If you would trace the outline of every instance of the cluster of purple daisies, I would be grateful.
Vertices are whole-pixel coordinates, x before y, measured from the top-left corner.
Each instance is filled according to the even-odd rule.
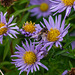
[[[39,65],[47,70],[49,69],[46,66],[40,62],[41,59],[45,57],[45,55],[47,55],[49,50],[51,49],[54,44],[57,48],[59,45],[61,49],[62,47],[61,41],[63,41],[63,37],[68,33],[68,30],[70,26],[70,24],[66,25],[65,22],[66,17],[69,16],[70,13],[72,8],[74,8],[75,11],[75,1],[73,0],[68,1],[70,0],[30,0],[30,5],[28,6],[33,5],[39,5],[39,7],[34,8],[28,11],[32,13],[31,16],[36,16],[38,20],[38,18],[42,17],[40,16],[47,17],[49,16],[48,21],[44,18],[43,19],[44,23],[40,22],[40,24],[36,24],[31,22],[32,21],[28,22],[28,21],[23,25],[22,29],[18,29],[20,28],[17,26],[16,27],[16,23],[11,23],[13,19],[14,16],[11,17],[7,23],[6,20],[6,16],[7,12],[3,15],[2,11],[0,14],[0,42],[2,45],[3,37],[3,36],[7,36],[8,35],[12,38],[16,37],[17,38],[16,34],[19,34],[18,31],[22,33],[26,37],[30,37],[29,42],[30,40],[29,44],[28,42],[25,38],[25,43],[26,41],[25,45],[22,41],[22,44],[23,48],[18,45],[15,48],[18,50],[14,53],[16,54],[11,56],[12,57],[17,57],[17,59],[12,59],[12,64],[16,64],[14,65],[19,69],[17,70],[21,70],[20,71],[19,75],[20,74],[24,71],[26,71],[28,75],[30,71],[33,73],[33,71],[36,71],[40,69],[39,66]],[[55,14],[60,13],[64,11],[66,10],[66,13],[63,20],[62,21],[62,16],[61,14],[57,16],[55,16],[55,19],[53,19],[52,15],[57,15]],[[30,38],[35,38],[33,39],[39,41],[37,42],[31,42]],[[68,71],[66,70],[62,75],[68,74],[67,73]],[[74,45],[73,48],[74,50]],[[73,43],[75,43],[74,41]],[[72,34],[71,35],[72,37]]]

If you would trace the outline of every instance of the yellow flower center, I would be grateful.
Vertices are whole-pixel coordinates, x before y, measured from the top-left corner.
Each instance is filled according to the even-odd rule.
[[[28,21],[24,24],[26,25],[23,25],[24,30],[27,32],[28,32],[32,33],[36,31],[35,28],[37,27],[33,26],[36,24],[34,23],[32,24],[31,20],[29,24]]]
[[[66,7],[67,6],[72,6],[75,0],[62,0]]]
[[[36,60],[36,55],[31,51],[26,51],[23,57],[25,63],[27,63],[29,65],[34,64]]]
[[[52,27],[49,32],[48,30],[47,39],[48,41],[53,42],[57,41],[59,39],[58,36],[60,35],[60,31],[58,29],[54,29]]]
[[[0,29],[1,27],[0,31],[0,35],[1,35],[7,32],[7,28],[2,26],[5,26],[5,24],[1,22],[0,25]],[[4,28],[1,28],[2,27]]]
[[[49,8],[47,3],[42,3],[40,6],[40,10],[43,12],[47,11],[48,9]]]

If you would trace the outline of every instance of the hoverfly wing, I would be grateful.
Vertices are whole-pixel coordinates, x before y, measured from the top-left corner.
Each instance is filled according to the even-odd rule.
[[[32,36],[29,38],[34,38],[38,36],[38,34],[36,34]]]

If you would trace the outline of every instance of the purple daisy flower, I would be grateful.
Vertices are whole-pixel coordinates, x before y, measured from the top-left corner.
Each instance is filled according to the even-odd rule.
[[[47,70],[49,69],[39,61],[45,56],[41,54],[43,54],[43,51],[39,51],[40,47],[40,44],[38,48],[36,47],[35,49],[35,44],[31,44],[33,43],[30,41],[30,45],[29,46],[27,39],[26,42],[26,46],[22,41],[22,44],[24,48],[23,48],[18,45],[16,46],[18,47],[14,47],[19,51],[15,52],[16,55],[12,55],[11,57],[19,57],[16,59],[12,59],[13,62],[12,63],[13,65],[14,63],[17,68],[18,66],[18,70],[21,70],[19,74],[20,74],[24,71],[28,72],[27,73],[27,75],[28,75],[31,70],[32,74],[34,69],[35,72],[38,68],[39,71],[39,66],[37,65],[39,65],[46,69]],[[37,68],[37,69],[36,70],[36,68]]]
[[[49,46],[48,51],[51,49],[52,46],[53,46],[53,44],[55,43],[56,47],[58,47],[58,45],[60,45],[60,47],[62,47],[62,45],[60,44],[61,41],[63,41],[63,37],[68,33],[68,31],[70,24],[65,28],[65,18],[63,20],[61,24],[61,15],[58,16],[58,19],[56,15],[55,24],[53,18],[51,16],[49,17],[49,24],[46,19],[43,18],[45,25],[42,22],[40,22],[41,23],[42,27],[39,24],[34,25],[36,26],[36,31],[37,31],[35,36],[32,36],[34,38],[38,36],[38,32],[40,32],[43,28],[47,28],[48,29],[48,33],[47,33],[45,38],[43,37],[42,40],[40,41],[41,43],[44,42],[44,47],[41,48],[42,51],[45,48]],[[45,26],[45,25],[47,25]],[[42,28],[42,27],[44,27]]]
[[[49,0],[53,3],[55,3],[54,6],[53,6],[49,9],[51,9],[51,12],[56,12],[54,15],[58,13],[60,13],[64,11],[65,9],[66,11],[66,15],[64,16],[68,16],[70,14],[72,6],[73,7],[75,11],[75,1],[73,0],[53,0],[55,1]]]
[[[62,74],[62,75],[66,75],[68,72],[66,69]]]
[[[0,13],[1,20],[0,20],[0,42],[2,44],[3,36],[6,36],[9,35],[11,38],[15,38],[13,36],[15,36],[17,38],[17,36],[15,34],[20,34],[16,31],[14,29],[16,29],[16,30],[19,29],[16,25],[15,27],[10,27],[16,24],[16,23],[9,24],[12,22],[14,16],[13,16],[9,19],[8,23],[6,22],[6,18],[5,19],[7,12],[3,16],[3,13],[2,12]],[[14,35],[12,36],[12,35]],[[12,35],[11,34],[12,34]]]
[[[36,45],[35,48],[36,46],[36,50],[37,48],[40,53],[42,51],[43,53],[41,54],[45,56],[44,57],[48,54],[48,52],[46,48],[45,48],[42,50],[41,49],[44,44],[45,43],[42,44],[38,42],[34,42],[32,43]],[[39,43],[39,44],[38,45],[38,43]]]
[[[72,45],[72,49],[74,49],[75,47],[75,41],[74,41],[70,44]],[[70,36],[75,36],[75,31],[71,33]]]
[[[30,37],[34,35],[36,30],[34,29],[36,28],[35,23],[30,22],[32,21],[28,22],[28,21],[23,25],[22,29],[19,30],[21,33],[22,34],[26,36],[26,37]]]
[[[46,17],[52,14],[50,11],[50,9],[52,5],[52,3],[48,0],[30,0],[30,5],[39,5],[39,7],[34,8],[29,11],[33,14],[30,15],[33,16],[37,15],[37,18],[40,18],[41,16]]]

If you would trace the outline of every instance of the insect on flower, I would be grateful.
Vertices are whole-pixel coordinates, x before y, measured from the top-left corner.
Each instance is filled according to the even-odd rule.
[[[44,40],[44,42],[47,37],[48,30],[47,27],[44,27],[41,31],[31,37],[32,38],[36,38],[34,37],[38,36],[37,40],[40,41],[40,40]]]
[[[36,38],[37,39],[38,38],[38,34],[37,33],[40,32],[41,30],[46,27],[48,29],[48,33],[46,33],[45,37],[42,38],[42,40],[40,42],[45,44],[44,47],[41,48],[42,51],[45,48],[49,46],[48,51],[50,50],[54,43],[56,47],[60,46],[60,48],[62,48],[62,46],[60,42],[63,41],[63,38],[68,33],[68,29],[70,28],[70,24],[69,23],[67,27],[65,27],[65,16],[62,22],[61,22],[62,16],[60,15],[58,17],[57,16],[55,17],[55,22],[54,19],[52,18],[52,16],[49,17],[49,22],[45,18],[43,18],[44,24],[41,21],[40,24],[37,24],[35,25],[36,26],[36,35],[33,38]],[[41,24],[41,26],[40,25]],[[46,24],[44,25],[44,24]],[[41,27],[41,26],[43,26]],[[38,43],[39,43],[39,42]]]

